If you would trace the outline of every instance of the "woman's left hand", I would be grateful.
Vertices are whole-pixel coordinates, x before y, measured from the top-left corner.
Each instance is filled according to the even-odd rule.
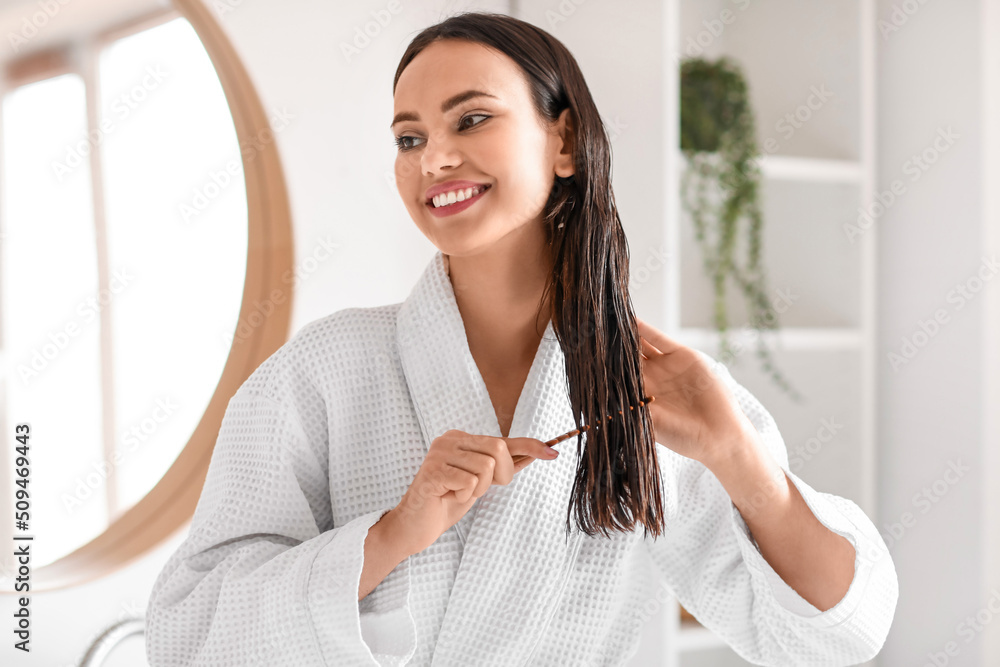
[[[645,392],[656,398],[649,406],[656,442],[682,455],[699,461],[708,467],[737,451],[739,447],[758,435],[753,425],[744,413],[730,390],[696,351],[677,342],[637,317],[642,357],[641,365]]]

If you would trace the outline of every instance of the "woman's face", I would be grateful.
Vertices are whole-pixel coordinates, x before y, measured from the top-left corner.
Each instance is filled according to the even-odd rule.
[[[558,123],[547,129],[533,107],[528,84],[519,68],[508,56],[480,44],[461,40],[436,41],[421,51],[399,76],[394,96],[394,122],[392,131],[399,145],[395,166],[396,186],[413,220],[428,239],[446,255],[470,255],[479,253],[517,230],[541,233],[542,214],[556,175],[567,177],[574,172],[568,141],[563,141],[569,110],[564,111]],[[427,201],[439,185],[456,200],[453,205],[437,208]],[[482,192],[459,202],[475,184]],[[468,93],[475,90],[486,95]]]

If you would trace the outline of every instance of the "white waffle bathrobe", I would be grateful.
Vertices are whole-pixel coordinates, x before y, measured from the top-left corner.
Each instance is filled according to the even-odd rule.
[[[771,416],[717,361],[712,363],[819,520],[856,545],[855,576],[847,595],[833,608],[821,613],[782,581],[760,554],[741,515],[716,477],[699,463],[658,445],[667,533],[654,540],[637,531],[608,538],[565,533],[566,512],[577,461],[575,439],[564,441],[558,460],[533,462],[505,486],[493,485],[462,520],[427,549],[404,560],[361,603],[357,599],[367,529],[401,500],[435,438],[450,429],[501,436],[493,407],[469,348],[443,254],[437,252],[405,302],[378,307],[345,309],[307,324],[259,367],[230,400],[190,532],[156,580],[148,606],[147,653],[151,666],[303,667],[385,665],[486,667],[622,665],[636,650],[643,625],[672,592],[684,606],[749,662],[773,666],[853,665],[874,657],[884,643],[899,595],[893,562],[873,523],[853,501],[816,491],[788,470],[787,450]],[[516,406],[509,435],[549,439],[574,428],[562,352],[549,323]]]

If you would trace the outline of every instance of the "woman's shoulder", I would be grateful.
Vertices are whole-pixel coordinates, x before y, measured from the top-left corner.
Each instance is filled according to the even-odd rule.
[[[391,340],[395,333],[396,315],[401,303],[395,303],[377,306],[345,308],[312,320],[303,326],[287,341],[285,345],[297,347],[307,347],[311,345],[327,345],[338,346],[368,344],[380,340]]]
[[[307,322],[256,368],[241,388],[241,392],[262,393],[274,395],[286,394],[293,386],[301,391],[310,386],[315,390],[329,391],[331,380],[356,374],[356,366],[391,353],[394,346],[396,313],[401,303],[377,306],[345,308]]]

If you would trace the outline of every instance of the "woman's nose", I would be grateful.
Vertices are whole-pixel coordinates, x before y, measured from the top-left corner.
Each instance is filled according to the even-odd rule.
[[[424,172],[428,174],[433,174],[445,168],[454,168],[461,164],[462,158],[453,139],[444,132],[436,132],[427,137],[424,149],[421,153],[421,165]]]

